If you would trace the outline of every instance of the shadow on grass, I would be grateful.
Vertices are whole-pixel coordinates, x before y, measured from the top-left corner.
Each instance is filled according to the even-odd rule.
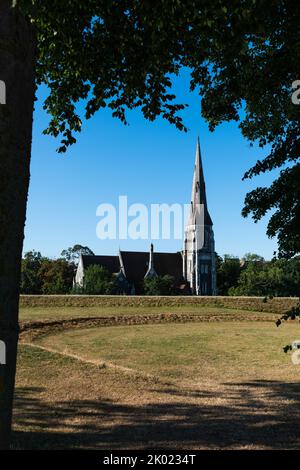
[[[62,401],[51,404],[42,400],[43,388],[17,388],[15,402],[15,420],[16,429],[13,434],[13,447],[18,449],[65,449],[74,448],[113,449],[146,448],[150,449],[185,448],[193,447],[198,448],[300,448],[300,383],[285,383],[261,380],[245,383],[226,384],[222,392],[205,393],[200,390],[191,393],[171,388],[158,391],[166,399],[144,405],[126,405],[111,401],[92,401],[88,400]]]

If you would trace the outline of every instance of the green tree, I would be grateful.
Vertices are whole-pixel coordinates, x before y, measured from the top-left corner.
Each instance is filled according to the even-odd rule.
[[[84,283],[83,288],[79,289],[79,292],[90,295],[108,295],[113,293],[116,289],[116,283],[115,279],[109,272],[105,267],[97,265],[91,265],[86,269],[84,277]]]
[[[282,296],[295,296],[300,297],[300,257],[296,257],[287,261],[286,259],[273,260],[271,264],[272,264],[281,270],[281,274],[280,287],[277,295]]]
[[[22,258],[21,273],[21,283],[20,290],[22,294],[41,294],[41,284],[39,275],[39,271],[42,264],[43,260],[41,253],[34,251],[26,252],[23,259]]]
[[[263,266],[257,263],[251,262],[247,266],[241,273],[238,283],[237,287],[233,287],[229,289],[229,295],[261,296],[277,295],[278,288],[281,274],[279,269],[270,269],[267,265]]]
[[[156,296],[165,295],[176,295],[175,281],[174,277],[169,275],[164,275],[162,276],[157,276],[149,277],[145,278],[143,283],[144,291],[144,295],[158,295]]]
[[[280,259],[275,259],[270,262],[261,262],[253,261],[247,263],[246,267],[242,270],[237,286],[229,289],[229,294],[232,295],[267,296],[300,296],[300,258],[295,258],[290,260]]]
[[[179,73],[181,66],[191,70],[191,89],[197,89],[202,97],[202,114],[213,130],[221,121],[237,120],[245,138],[262,146],[270,145],[270,154],[246,173],[245,178],[276,168],[284,168],[269,188],[259,188],[247,195],[244,216],[251,214],[256,222],[271,209],[275,208],[268,225],[268,236],[278,236],[280,255],[293,256],[300,251],[299,220],[300,216],[299,111],[291,101],[291,84],[299,75],[299,15],[294,3],[287,0],[198,0],[152,2],[133,0],[50,0],[0,0],[0,50],[1,78],[6,84],[8,102],[0,107],[0,132],[1,148],[0,171],[0,274],[1,324],[0,337],[7,345],[7,366],[0,368],[0,448],[8,448],[18,336],[18,295],[29,172],[35,87],[44,82],[50,93],[44,104],[51,117],[47,133],[62,139],[59,150],[63,152],[73,142],[82,124],[76,108],[79,101],[85,99],[85,117],[89,118],[101,108],[109,107],[113,115],[126,123],[126,109],[140,108],[145,118],[151,120],[160,115],[181,130],[185,128],[179,113],[185,104],[177,103],[171,89],[171,76]]]
[[[239,277],[241,272],[241,267],[239,258],[229,255],[224,255],[224,260],[220,257],[218,257],[217,268],[217,283],[218,295],[227,295],[230,288],[237,286]]]
[[[263,257],[257,254],[253,253],[246,253],[243,257],[243,262],[250,262],[263,263],[265,261]]]
[[[75,244],[74,246],[62,251],[61,253],[61,257],[66,259],[67,261],[72,263],[77,264],[79,259],[80,255],[94,255],[94,253],[89,247],[80,245],[81,244]]]
[[[41,294],[65,294],[70,293],[73,285],[73,281],[75,273],[74,269],[74,265],[69,263],[63,259],[59,259],[55,260],[45,259],[42,263],[40,268],[38,272],[38,276],[40,281],[41,289]]]

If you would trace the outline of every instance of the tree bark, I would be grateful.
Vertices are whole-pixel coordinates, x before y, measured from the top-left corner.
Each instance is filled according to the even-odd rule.
[[[13,0],[0,0],[0,79],[6,84],[6,104],[0,104],[0,340],[6,344],[6,364],[0,365],[0,449],[9,449],[16,364],[18,333],[18,314],[20,270],[29,179],[29,172],[32,132],[32,120],[34,100],[34,69],[35,45],[33,27],[16,8],[12,7]]]

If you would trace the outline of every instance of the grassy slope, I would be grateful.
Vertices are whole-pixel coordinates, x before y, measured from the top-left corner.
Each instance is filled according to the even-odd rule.
[[[163,306],[158,307],[152,306],[143,306],[137,307],[123,306],[105,307],[106,306],[83,307],[20,307],[20,321],[35,321],[63,319],[81,317],[107,316],[124,315],[147,315],[165,313],[201,314],[233,315],[239,317],[245,315],[257,314],[263,316],[269,313],[252,311],[248,310],[234,309],[222,307],[211,307],[192,305],[187,305],[183,306],[173,306],[169,307]]]

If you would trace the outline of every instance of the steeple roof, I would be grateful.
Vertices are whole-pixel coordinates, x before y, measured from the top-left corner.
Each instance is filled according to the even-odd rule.
[[[203,224],[212,226],[213,224],[210,216],[208,211],[206,193],[205,183],[204,176],[201,154],[199,137],[198,136],[196,151],[195,163],[194,170],[191,200],[190,223],[192,225]]]

